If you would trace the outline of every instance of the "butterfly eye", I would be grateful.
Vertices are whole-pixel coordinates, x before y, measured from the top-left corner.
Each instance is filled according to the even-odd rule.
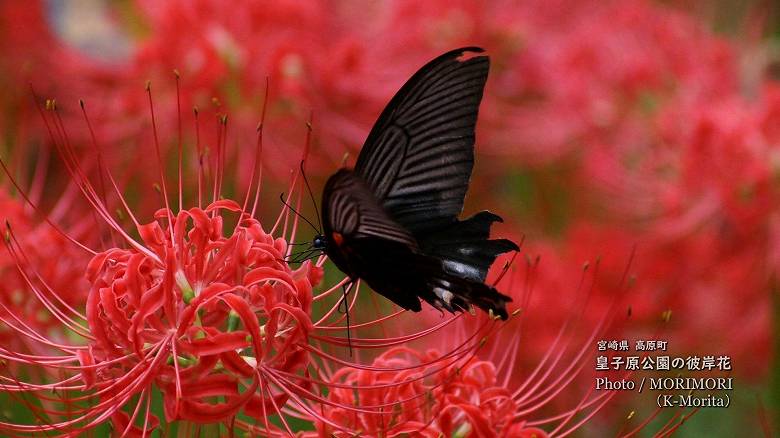
[[[316,236],[315,236],[312,243],[314,248],[320,249],[325,247],[325,241],[323,236],[319,235],[318,235]]]

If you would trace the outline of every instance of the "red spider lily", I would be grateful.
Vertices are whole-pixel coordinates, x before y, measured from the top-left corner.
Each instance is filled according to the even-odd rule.
[[[287,242],[272,239],[253,218],[244,218],[229,239],[223,236],[221,210],[242,211],[233,201],[218,201],[203,209],[196,208],[179,212],[173,223],[173,236],[156,222],[138,228],[148,251],[113,249],[94,257],[86,272],[92,288],[87,305],[87,320],[96,339],[87,358],[89,364],[107,362],[133,354],[146,359],[138,363],[116,364],[121,374],[131,375],[136,367],[155,363],[149,352],[163,353],[173,359],[170,364],[157,362],[153,373],[165,395],[167,420],[182,419],[200,422],[216,422],[234,414],[246,403],[268,403],[267,399],[254,395],[265,367],[294,374],[305,367],[307,354],[304,349],[311,326],[309,315],[311,301],[310,264],[292,272],[282,260]],[[221,395],[229,401],[223,406],[210,405],[201,399]],[[214,373],[218,359],[231,373]],[[95,372],[111,374],[111,367],[98,367]],[[241,388],[245,389],[244,396],[238,396]],[[162,220],[167,212],[159,212]]]
[[[358,412],[341,408],[327,409],[327,416],[338,423],[348,425],[356,433],[382,437],[390,437],[408,434],[427,437],[450,436],[476,436],[547,437],[546,432],[514,420],[518,407],[509,389],[500,386],[495,365],[491,362],[475,360],[463,362],[443,360],[439,351],[418,352],[407,348],[396,348],[386,352],[372,362],[372,370],[363,370],[344,368],[335,373],[331,380],[338,383],[328,397],[335,403],[372,408],[373,412]],[[319,423],[319,436],[329,436],[329,428]]]
[[[8,229],[13,228],[20,241],[15,243],[24,249],[25,265],[34,269],[23,269],[7,251],[0,252],[0,276],[3,280],[0,284],[0,319],[4,324],[0,325],[0,346],[10,350],[20,352],[44,352],[49,350],[27,337],[18,336],[14,328],[22,324],[33,328],[37,331],[61,339],[67,335],[60,321],[49,312],[49,306],[77,306],[86,299],[85,281],[83,277],[83,266],[90,257],[78,248],[73,247],[58,229],[53,228],[41,219],[41,210],[36,206],[41,200],[46,180],[45,169],[48,160],[42,153],[29,190],[30,194],[15,198],[9,194],[15,189],[19,189],[18,183],[10,175],[4,161],[0,159],[0,165],[8,178],[0,191],[0,218]],[[89,227],[77,222],[82,217],[76,217],[67,206],[73,202],[75,191],[71,185],[62,193],[56,205],[51,208],[46,221],[63,221],[70,223],[69,230],[71,234],[84,237]],[[9,159],[17,165],[22,165],[26,158],[18,149]],[[11,239],[10,231],[5,231],[5,239]],[[29,291],[28,282],[32,282],[36,287]],[[52,290],[62,291],[55,296],[50,295]],[[29,292],[39,297],[31,299]],[[18,315],[26,315],[22,322]]]
[[[312,326],[309,316],[312,281],[317,279],[316,269],[307,263],[294,272],[282,260],[287,243],[267,235],[257,221],[246,216],[229,238],[222,235],[222,211],[241,211],[233,201],[217,201],[205,209],[194,208],[177,214],[172,231],[156,222],[138,228],[144,242],[130,249],[115,248],[96,254],[86,269],[91,288],[84,315],[71,308],[56,310],[57,317],[89,343],[85,346],[46,342],[61,351],[59,355],[31,356],[4,350],[5,359],[76,375],[56,384],[6,384],[6,390],[34,393],[39,399],[67,405],[67,412],[45,407],[37,413],[44,424],[36,426],[3,424],[4,429],[15,432],[76,431],[87,429],[110,417],[116,429],[124,433],[145,434],[159,422],[148,410],[152,383],[163,392],[167,421],[180,419],[204,423],[220,422],[240,411],[259,418],[260,405],[284,404],[286,396],[268,389],[258,392],[259,384],[268,385],[263,371],[270,368],[293,375],[306,370],[307,356],[304,346]],[[14,328],[21,334],[43,343],[45,336],[26,326]],[[132,418],[119,408],[137,398]],[[136,417],[145,402],[147,411],[142,415],[144,428],[137,428]],[[76,395],[53,397],[41,393],[52,389]],[[12,253],[21,261],[20,251],[14,240],[8,244]],[[62,421],[42,420],[66,415],[70,418]],[[90,408],[78,408],[77,402],[90,402]],[[207,402],[221,396],[223,403]]]
[[[7,228],[6,247],[35,296],[49,311],[51,317],[87,345],[48,338],[47,334],[17,315],[7,328],[24,338],[57,351],[49,354],[23,354],[11,348],[2,348],[4,359],[61,376],[59,382],[23,383],[10,368],[3,387],[31,408],[39,425],[1,424],[2,429],[16,433],[61,432],[74,433],[92,428],[109,418],[122,434],[145,435],[160,422],[148,409],[154,387],[162,391],[167,421],[179,419],[212,424],[235,416],[238,411],[259,418],[283,406],[288,397],[267,382],[266,368],[304,377],[308,363],[307,340],[313,326],[310,318],[312,285],[321,279],[320,269],[308,263],[294,271],[285,262],[286,240],[272,238],[252,216],[259,196],[249,212],[249,189],[242,205],[230,200],[214,200],[205,208],[195,207],[175,213],[169,208],[159,210],[153,222],[142,225],[128,208],[127,212],[142,240],[134,239],[107,210],[106,196],[91,183],[75,154],[54,104],[47,103],[53,115],[44,118],[64,164],[78,188],[113,235],[124,241],[128,247],[115,246],[103,251],[95,251],[66,234],[71,243],[93,254],[92,260],[82,267],[90,286],[84,313],[70,305],[37,274],[35,262],[16,238],[18,230]],[[222,226],[226,211],[237,213],[238,223],[226,232]],[[115,189],[117,182],[109,171],[100,168],[101,178],[105,175]],[[23,394],[34,394],[42,406],[29,402]],[[214,199],[219,195],[218,178],[214,177]],[[127,208],[127,202],[116,189],[120,203]],[[135,406],[128,412],[122,409],[127,405]],[[53,390],[56,396],[44,394]]]

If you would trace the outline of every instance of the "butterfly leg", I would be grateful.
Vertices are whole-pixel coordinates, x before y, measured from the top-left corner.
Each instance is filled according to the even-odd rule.
[[[352,348],[351,341],[350,324],[349,307],[348,296],[355,282],[354,280],[350,279],[350,281],[346,283],[342,286],[343,294],[338,310],[341,313],[345,314],[347,326],[347,336],[349,348],[350,356],[352,356]]]

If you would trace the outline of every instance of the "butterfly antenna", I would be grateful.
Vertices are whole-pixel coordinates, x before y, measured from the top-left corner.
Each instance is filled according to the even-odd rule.
[[[280,201],[288,208],[299,217],[305,221],[307,223],[314,229],[317,234],[321,234],[321,231],[314,224],[301,214],[288,203],[284,200],[284,193],[280,193]]]
[[[352,357],[353,353],[351,341],[351,328],[349,312],[349,304],[347,300],[352,287],[355,283],[351,281],[343,286],[343,294],[338,310],[343,313],[345,314],[347,326],[347,335],[350,357]],[[344,311],[342,312],[342,306],[344,306]]]
[[[304,167],[305,160],[301,160],[300,164],[300,168],[306,187],[315,210],[316,216],[318,222],[319,228],[318,230],[322,230],[322,224],[318,207],[309,183],[305,172]]]

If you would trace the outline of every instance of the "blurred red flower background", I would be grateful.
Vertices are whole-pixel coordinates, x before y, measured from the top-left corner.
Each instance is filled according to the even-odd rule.
[[[79,5],[56,2],[0,2],[0,78],[8,89],[0,97],[1,152],[16,180],[3,176],[0,206],[28,258],[21,269],[7,251],[0,259],[2,313],[15,309],[37,316],[42,309],[18,300],[27,276],[56,279],[40,289],[58,290],[70,306],[86,305],[89,286],[83,276],[88,260],[42,219],[46,212],[72,234],[95,243],[111,235],[90,235],[83,224],[95,222],[93,208],[78,198],[65,166],[47,158],[54,146],[35,102],[55,97],[69,143],[95,181],[104,176],[94,154],[96,144],[141,223],[150,223],[161,206],[149,110],[145,86],[150,80],[165,171],[175,169],[178,144],[199,152],[183,154],[184,196],[197,199],[199,170],[229,169],[222,195],[240,203],[255,177],[254,148],[258,122],[263,118],[263,182],[271,193],[287,190],[306,143],[306,122],[314,115],[306,169],[315,192],[345,159],[351,164],[378,113],[406,78],[428,59],[455,47],[474,44],[488,49],[492,65],[478,124],[475,172],[467,198],[466,214],[488,207],[506,220],[495,232],[524,240],[522,251],[499,284],[522,312],[484,340],[485,348],[451,380],[437,366],[448,350],[432,339],[401,342],[404,330],[377,331],[382,313],[365,295],[357,299],[356,312],[369,307],[364,334],[382,335],[415,350],[379,349],[360,357],[373,374],[361,369],[323,370],[284,398],[302,397],[294,416],[316,423],[317,434],[335,432],[329,420],[368,434],[404,433],[430,425],[429,436],[483,436],[488,429],[515,437],[566,431],[567,413],[589,412],[592,383],[596,338],[665,339],[676,355],[731,355],[733,362],[734,402],[726,411],[702,409],[675,432],[680,435],[733,434],[772,428],[780,419],[780,366],[776,359],[780,319],[777,272],[780,267],[780,86],[776,74],[779,11],[768,2],[691,1],[676,5],[660,1],[378,1],[250,2],[129,0],[114,3],[95,0]],[[654,401],[637,394],[621,394],[585,424],[582,435],[627,433],[638,423],[620,428],[630,411],[652,417]],[[395,387],[392,396],[440,410],[444,399],[461,406],[437,417],[410,411],[400,415],[380,389],[404,378],[382,369],[391,365],[410,368],[417,381]],[[565,351],[554,363],[579,391],[570,397],[554,382],[547,393],[523,385],[547,353]],[[44,352],[0,325],[2,348],[33,355]],[[465,323],[449,342],[454,350],[488,322],[482,316]],[[541,418],[523,417],[525,397],[511,394],[520,387],[540,396]],[[375,385],[366,394],[367,412],[343,407],[358,404],[349,385]],[[59,320],[45,319],[32,324],[61,342],[68,333],[51,334]],[[280,203],[260,202],[259,218],[277,218]],[[109,280],[125,275],[125,266],[104,266],[99,274]],[[570,324],[583,327],[562,347],[558,331]],[[31,208],[13,187],[17,181],[42,208]],[[329,386],[328,394],[295,392],[306,386]],[[122,206],[111,190],[104,200],[110,211]],[[129,322],[104,320],[100,323],[121,332]],[[669,417],[661,417],[647,429],[662,432]],[[333,409],[314,416],[311,400]],[[483,353],[513,347],[516,357]],[[431,326],[443,323],[436,312],[425,312]],[[88,110],[92,133],[78,104],[81,98]],[[99,351],[107,361],[128,353]],[[563,426],[546,427],[562,411]],[[313,217],[314,209],[299,201],[305,216]],[[505,259],[495,265],[491,277],[498,278]],[[471,428],[459,428],[463,415],[471,419]],[[144,344],[139,337],[128,342],[140,351]],[[326,272],[329,285],[342,277]],[[393,323],[413,323],[401,314]],[[176,390],[161,383],[167,397]],[[266,399],[255,404],[273,411]]]

